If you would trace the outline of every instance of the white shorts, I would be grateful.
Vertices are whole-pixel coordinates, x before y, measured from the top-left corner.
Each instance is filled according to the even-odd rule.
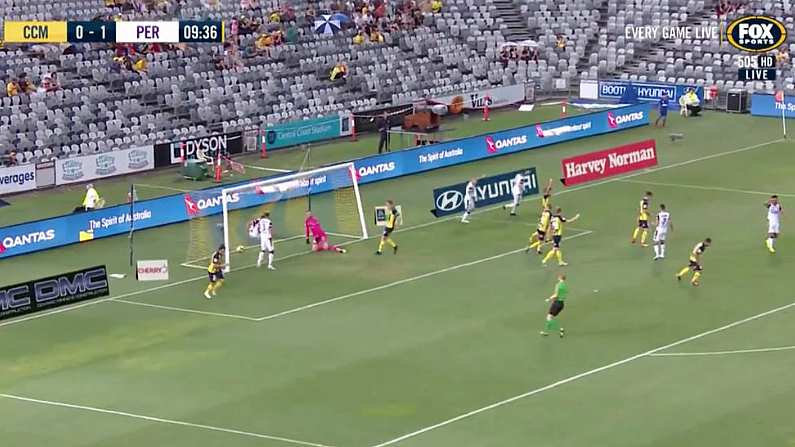
[[[777,234],[780,232],[780,222],[777,220],[769,220],[769,222],[768,233]]]
[[[470,212],[472,212],[475,208],[475,201],[468,198],[465,198],[464,203],[464,207],[465,211]]]
[[[663,229],[656,228],[653,237],[653,242],[664,242],[666,239],[667,233],[667,229],[663,230]]]
[[[518,204],[522,199],[522,193],[520,192],[513,192],[513,201]]]
[[[261,238],[260,241],[260,245],[261,251],[266,252],[273,252],[274,250],[274,245],[272,240],[273,239],[269,237],[267,238]]]

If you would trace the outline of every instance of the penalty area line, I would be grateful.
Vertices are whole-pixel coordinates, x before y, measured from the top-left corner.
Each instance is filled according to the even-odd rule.
[[[329,445],[277,436],[221,427],[151,416],[127,412],[96,407],[62,402],[39,399],[10,394],[0,393],[0,398],[56,407],[65,408],[109,415],[119,416],[156,423],[174,425],[230,434],[240,435],[240,436],[278,441],[283,443],[297,445],[312,447],[331,447]]]
[[[264,321],[278,318],[352,298],[420,280],[438,275],[502,258],[527,251],[526,247],[521,248],[508,251],[491,256],[460,264],[406,278],[371,288],[358,291],[312,303],[276,313],[257,318],[256,321]],[[564,240],[570,240],[589,235],[594,232],[587,230],[568,237]]]
[[[459,415],[435,424],[372,446],[370,447],[386,447],[463,420],[535,395],[590,376],[608,370],[621,366],[639,359],[648,357],[660,352],[713,334],[718,333],[767,316],[786,310],[795,306],[795,302],[788,304],[739,320],[724,325],[650,350],[612,363],[577,374],[550,384],[491,404]]]

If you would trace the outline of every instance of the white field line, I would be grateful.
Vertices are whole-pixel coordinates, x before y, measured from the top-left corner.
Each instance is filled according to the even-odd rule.
[[[786,140],[783,139],[778,139],[724,152],[717,153],[642,171],[597,182],[566,189],[553,195],[560,195],[591,188],[613,182],[646,174],[687,165],[698,162],[757,149]],[[56,309],[27,316],[0,322],[0,327],[6,326],[40,318],[102,303],[110,300],[143,294],[200,280],[207,277],[203,275],[192,278],[123,294],[119,296],[90,301],[70,306],[64,306]],[[453,215],[416,225],[399,228],[396,232],[415,230],[460,218],[456,215]],[[474,211],[477,214],[488,212],[498,209],[502,209],[502,204]],[[252,264],[231,270],[236,271],[256,267]],[[380,237],[380,235],[374,235],[369,238],[350,242],[359,242]],[[540,196],[533,196],[523,201],[533,201],[538,200]],[[302,252],[282,259],[312,253],[310,252]],[[347,242],[338,245],[347,245]]]
[[[270,435],[214,426],[156,417],[83,405],[79,405],[61,402],[37,399],[9,394],[4,394],[0,393],[0,398],[15,400],[38,404],[72,409],[125,417],[152,422],[167,424],[237,435],[283,442],[283,443],[297,445],[313,447],[331,447],[324,444],[298,440],[279,436]]]
[[[136,187],[140,186],[141,187],[155,189],[159,189],[171,191],[176,192],[187,193],[192,191],[189,190],[173,187],[162,185],[156,185],[140,183],[133,183]]]
[[[795,346],[785,346],[781,347],[760,348],[754,349],[734,350],[722,351],[698,352],[657,353],[650,354],[651,357],[678,357],[701,356],[717,356],[735,354],[758,353],[773,352],[782,351],[795,350]]]
[[[457,422],[532,396],[616,367],[621,366],[639,359],[651,356],[657,353],[707,336],[721,332],[752,321],[768,316],[795,306],[795,302],[740,320],[736,321],[714,329],[658,347],[642,353],[563,379],[540,388],[534,389],[529,391],[462,414],[438,423],[372,446],[373,447],[386,447]]]
[[[255,318],[241,315],[204,311],[187,308],[159,305],[116,298],[109,302],[115,302],[135,305],[166,310],[197,314],[209,316],[222,317],[252,321],[257,321]]]
[[[360,239],[363,237],[359,235],[354,235],[345,233],[327,232],[327,234],[334,236],[352,239]]]
[[[378,286],[331,298],[280,312],[264,316],[256,319],[256,321],[265,321],[285,316],[355,297],[390,288],[434,276],[487,262],[526,251],[526,247],[522,247],[495,255],[429,272]],[[569,240],[592,234],[592,231],[585,231],[568,237],[564,240]]]
[[[253,165],[249,165],[243,164],[244,168],[251,169],[263,171],[268,171],[281,173],[285,173],[292,172],[291,170],[286,169],[270,168],[257,166]]]
[[[659,186],[683,188],[690,189],[734,193],[769,196],[775,194],[784,197],[795,197],[795,194],[768,192],[764,191],[746,190],[713,186],[706,186],[687,184],[670,183],[625,179],[620,182],[628,183]]]

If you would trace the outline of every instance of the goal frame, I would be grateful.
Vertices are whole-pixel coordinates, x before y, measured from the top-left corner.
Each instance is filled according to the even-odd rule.
[[[231,269],[231,254],[229,224],[229,196],[237,191],[248,190],[264,185],[281,183],[299,178],[306,178],[333,171],[347,170],[350,177],[356,199],[357,209],[362,234],[361,239],[368,239],[368,233],[366,224],[364,214],[356,168],[354,162],[348,162],[322,167],[257,181],[253,181],[226,188],[221,189],[223,221],[225,253],[225,266],[224,271],[228,273]],[[323,192],[333,192],[335,189],[331,189]],[[308,196],[314,195],[310,189]]]

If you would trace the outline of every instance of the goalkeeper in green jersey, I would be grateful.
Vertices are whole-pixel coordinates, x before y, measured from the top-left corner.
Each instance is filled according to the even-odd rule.
[[[544,330],[539,333],[543,336],[547,336],[552,331],[558,329],[560,338],[563,338],[565,333],[563,328],[559,324],[557,317],[563,310],[568,293],[568,287],[566,281],[566,275],[562,273],[558,275],[558,281],[555,287],[554,294],[545,300],[551,303],[547,316]]]

